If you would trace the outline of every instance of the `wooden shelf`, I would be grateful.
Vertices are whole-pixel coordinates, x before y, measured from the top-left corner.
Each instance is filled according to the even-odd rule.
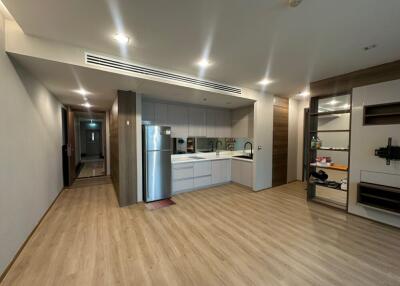
[[[311,149],[309,150],[322,151],[334,151],[345,152],[349,152],[349,149],[347,148],[330,148],[332,149],[325,148],[327,149],[323,148],[318,148],[320,149]]]
[[[363,119],[364,121],[364,125],[383,125],[400,124],[400,102],[392,102],[394,103],[389,103],[374,105],[364,106],[364,115]]]
[[[337,130],[318,130],[310,131],[310,133],[328,133],[333,132],[331,133],[342,132],[349,132],[352,130],[346,129],[339,129]]]
[[[373,114],[365,114],[365,117],[378,117],[393,116],[400,116],[400,113],[396,112],[398,113],[389,113]]]
[[[310,166],[313,167],[325,169],[329,169],[338,171],[342,171],[347,172],[348,170],[348,166],[342,165],[338,165],[326,166],[316,165],[316,163],[311,163]]]
[[[327,115],[342,114],[349,113],[352,111],[349,109],[345,110],[339,110],[326,112],[310,113],[310,116],[323,116]]]

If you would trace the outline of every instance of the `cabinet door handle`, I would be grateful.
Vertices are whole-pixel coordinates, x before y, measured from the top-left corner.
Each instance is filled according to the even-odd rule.
[[[257,150],[262,150],[262,146],[259,146],[258,145]]]

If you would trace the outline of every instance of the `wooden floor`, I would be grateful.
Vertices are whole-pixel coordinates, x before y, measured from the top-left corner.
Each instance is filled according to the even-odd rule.
[[[105,175],[104,160],[105,159],[101,159],[99,160],[87,161],[83,162],[83,166],[78,175],[78,178],[86,178],[90,177],[103,176]]]
[[[228,185],[179,195],[174,198],[176,205],[150,212],[141,204],[125,208],[119,208],[111,185],[91,186],[64,191],[23,251],[4,280],[2,286],[11,285],[179,285],[400,285],[400,230],[363,219],[319,204],[306,202],[303,187],[299,182],[256,193],[234,185]]]

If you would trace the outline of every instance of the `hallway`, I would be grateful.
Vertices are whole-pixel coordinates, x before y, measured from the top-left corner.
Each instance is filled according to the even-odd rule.
[[[91,177],[104,176],[105,172],[104,159],[99,159],[97,160],[90,160],[84,161],[82,162],[83,166],[79,172],[78,177],[79,178],[86,178]]]
[[[108,184],[65,190],[61,195],[31,239],[4,280],[2,286],[17,285],[255,285],[400,285],[398,262],[400,258],[400,230],[353,216],[337,210],[314,203],[307,203],[301,182],[255,193],[233,184],[183,194],[173,197],[176,205],[151,212],[141,204],[119,209],[112,185]]]

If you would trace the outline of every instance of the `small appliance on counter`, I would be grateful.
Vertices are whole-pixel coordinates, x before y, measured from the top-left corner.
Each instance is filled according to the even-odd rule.
[[[186,139],[182,138],[174,138],[172,139],[173,143],[173,154],[185,154],[187,153],[186,148]]]
[[[143,168],[143,198],[145,202],[150,202],[170,198],[172,190],[171,175],[171,128],[167,126],[147,125],[142,125],[142,143],[143,148],[142,152]]]
[[[191,137],[187,138],[187,153],[196,153],[196,139],[194,137]]]

